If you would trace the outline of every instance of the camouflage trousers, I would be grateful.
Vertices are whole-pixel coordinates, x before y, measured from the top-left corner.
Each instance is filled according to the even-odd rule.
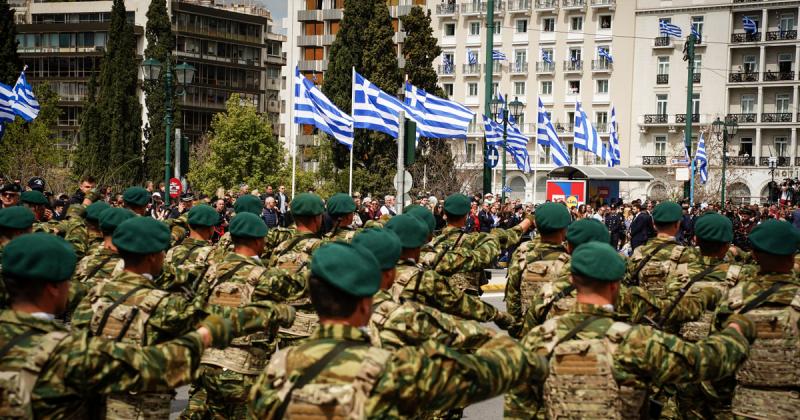
[[[248,419],[247,402],[250,389],[257,378],[257,375],[246,375],[222,368],[208,365],[202,365],[199,371],[198,378],[193,386],[188,409],[181,414],[181,419]]]

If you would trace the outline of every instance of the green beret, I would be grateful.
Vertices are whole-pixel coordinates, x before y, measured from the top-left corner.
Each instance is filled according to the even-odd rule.
[[[315,194],[311,193],[300,193],[290,202],[291,213],[296,216],[314,216],[321,215],[324,211],[323,203],[321,198]]]
[[[432,234],[434,232],[436,223],[435,218],[430,210],[421,206],[416,205],[404,211],[404,213],[413,216],[417,218],[424,223],[425,223],[428,228],[428,232]]]
[[[352,240],[352,244],[363,248],[372,253],[379,265],[381,269],[385,271],[394,268],[399,260],[402,249],[400,238],[392,230],[372,228],[366,229],[356,235]]]
[[[8,229],[27,229],[31,227],[35,221],[35,216],[31,210],[25,207],[19,206],[13,206],[15,207],[10,207],[0,210],[0,227]]]
[[[22,235],[10,241],[4,249],[2,261],[3,273],[4,277],[22,280],[33,280],[57,283],[68,280],[72,275],[75,269],[77,257],[73,247],[63,239],[57,236],[41,232]]]
[[[99,219],[98,219],[101,231],[107,234],[114,234],[118,226],[127,220],[136,217],[135,213],[128,209],[122,208],[113,208],[109,207],[101,213]]]
[[[265,223],[260,217],[248,212],[244,212],[236,215],[231,221],[229,227],[229,231],[232,236],[247,238],[262,238],[267,235],[268,229]]]
[[[717,213],[709,212],[700,217],[695,221],[694,228],[694,233],[698,238],[706,241],[728,243],[733,241],[733,227],[730,219]]]
[[[667,201],[659,204],[653,209],[653,220],[657,223],[673,223],[681,220],[683,215],[681,206],[674,202]]]
[[[578,246],[571,256],[571,273],[583,276],[600,281],[607,282],[615,282],[620,280],[623,276],[626,270],[625,263],[620,255],[610,246],[608,242],[599,242],[593,241]]]
[[[443,209],[448,214],[458,217],[466,215],[470,210],[470,200],[465,194],[456,193],[446,197]]]
[[[145,206],[149,202],[151,198],[151,194],[145,189],[141,187],[129,187],[124,191],[123,195],[123,199],[125,203],[136,206]]]
[[[405,214],[393,217],[385,224],[385,228],[393,231],[399,238],[403,248],[410,249],[418,248],[427,242],[428,234],[428,227],[419,219],[411,215]]]
[[[558,203],[545,203],[536,208],[534,216],[537,230],[541,233],[551,233],[567,227],[571,221],[570,213],[566,206]]]
[[[752,245],[755,250],[769,254],[783,256],[787,256],[795,254],[800,244],[800,231],[788,222],[771,219],[763,222],[756,226],[750,233],[749,238]]]
[[[595,219],[588,218],[578,220],[570,224],[567,229],[566,238],[573,248],[588,242],[593,241],[609,243],[610,241],[610,235],[607,227],[602,223]]]
[[[96,201],[86,207],[86,214],[85,219],[91,222],[99,223],[100,216],[106,209],[111,208],[109,204],[103,201]]]
[[[22,202],[35,205],[46,205],[50,203],[45,196],[40,191],[32,190],[30,191],[26,191],[21,194],[20,198]]]
[[[234,204],[234,210],[236,214],[247,213],[251,213],[256,215],[261,216],[264,206],[260,198],[254,195],[250,194],[246,194],[238,197]]]
[[[350,214],[356,211],[356,206],[354,201],[348,194],[342,193],[338,193],[329,198],[327,205],[328,213],[332,216],[342,216]]]
[[[210,227],[215,226],[219,223],[219,213],[208,205],[196,205],[191,208],[188,213],[188,222],[190,226]]]
[[[380,269],[377,261],[371,253],[361,247],[341,242],[335,242],[322,245],[313,253],[311,264],[311,270],[314,275],[327,283],[348,294],[357,297],[369,297],[375,294],[379,289],[381,280]]]
[[[169,247],[171,238],[170,231],[166,224],[149,217],[133,217],[121,223],[114,232],[112,242],[119,250],[136,254],[151,254],[160,252],[165,250]]]

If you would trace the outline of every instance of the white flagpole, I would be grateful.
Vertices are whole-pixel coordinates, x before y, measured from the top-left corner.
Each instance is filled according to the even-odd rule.
[[[535,206],[536,202],[538,177],[539,157],[539,152],[540,146],[538,142],[538,138],[537,136],[536,145],[535,155],[534,168],[534,176],[533,183],[534,181],[533,196],[532,201]]]
[[[352,196],[353,192],[353,168],[354,146],[354,136],[353,139],[353,144],[351,144],[350,151],[349,174],[349,195]],[[355,70],[352,66],[351,87],[351,116],[353,113],[355,98],[354,92],[353,85],[355,81]]]
[[[289,120],[287,125],[289,130],[290,144],[290,153],[292,160],[291,189],[291,198],[293,199],[295,195],[296,185],[296,137],[299,131],[299,124],[295,124],[294,117],[294,99],[295,91],[294,87],[295,83],[292,83],[292,90],[289,96]],[[291,19],[286,19],[289,39],[293,39],[295,24]],[[294,2],[289,2],[289,17],[294,16]],[[291,61],[297,63],[293,60],[294,56],[294,52],[292,49],[289,54]],[[294,80],[295,73],[297,70],[293,71],[287,73],[292,75],[291,79]]]

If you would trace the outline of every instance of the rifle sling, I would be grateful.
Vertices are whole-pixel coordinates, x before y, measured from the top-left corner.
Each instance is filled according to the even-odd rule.
[[[760,293],[753,299],[743,306],[738,312],[740,314],[744,314],[754,309],[764,302],[768,298],[776,292],[782,287],[790,283],[778,281],[774,283],[770,288],[765,290]]]
[[[0,349],[0,359],[2,359],[9,351],[23,340],[37,333],[37,331],[32,329],[27,331],[26,331],[15,336],[7,343]]]
[[[670,245],[676,245],[675,242],[668,241],[663,243],[658,246],[651,252],[644,257],[636,267],[631,276],[632,281],[634,281],[638,286],[638,277],[640,272],[644,267],[648,263],[652,257],[667,246]]]
[[[542,315],[542,319],[546,319],[549,312],[554,304],[565,297],[570,295],[575,288],[575,287],[572,283],[558,293],[544,306]]]
[[[656,327],[660,330],[669,318],[672,313],[676,308],[681,300],[688,292],[694,283],[700,280],[717,268],[718,265],[713,265],[706,268],[697,274],[691,277],[689,282],[685,286],[680,289],[676,299],[672,301],[670,305],[664,313],[657,318]]]

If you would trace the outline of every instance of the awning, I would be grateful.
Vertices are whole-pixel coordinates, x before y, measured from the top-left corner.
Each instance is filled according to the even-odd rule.
[[[590,180],[636,181],[652,181],[654,178],[651,174],[643,169],[639,168],[611,167],[613,168],[598,166],[562,166],[549,171],[548,178],[553,179]]]

